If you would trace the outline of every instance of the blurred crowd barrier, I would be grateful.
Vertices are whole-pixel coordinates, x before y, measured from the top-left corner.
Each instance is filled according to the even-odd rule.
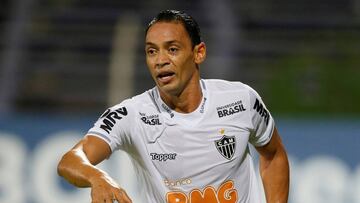
[[[90,202],[88,189],[75,189],[56,175],[56,165],[61,155],[83,136],[101,112],[111,105],[150,88],[154,85],[146,67],[144,55],[144,29],[152,17],[161,10],[170,9],[184,10],[196,18],[207,46],[207,59],[201,66],[202,77],[242,81],[257,90],[274,116],[278,127],[289,153],[291,162],[291,184],[290,203],[360,203],[360,54],[360,0],[259,0],[249,1],[227,0],[182,0],[176,1],[156,0],[152,1],[140,0],[127,1],[105,0],[0,0],[0,203],[31,203]],[[127,156],[117,152],[107,163],[101,166],[116,178],[128,191],[135,202],[141,203],[139,196],[141,189],[137,183]],[[120,170],[118,166],[127,166]]]
[[[201,66],[202,77],[241,81],[257,89],[272,112],[291,115],[335,114],[360,115],[360,85],[360,4],[355,0],[321,0],[315,1],[305,0],[262,0],[248,1],[226,0],[174,1],[158,0],[150,2],[144,0],[128,1],[109,0],[105,2],[100,0],[81,1],[37,0],[1,0],[0,5],[0,112],[40,111],[45,112],[93,112],[102,111],[107,106],[131,95],[139,93],[150,88],[154,85],[146,67],[144,55],[144,30],[150,20],[160,11],[169,8],[183,10],[192,15],[199,23],[203,39],[207,46],[207,59]]]
[[[96,120],[96,116],[92,115],[77,117],[64,117],[52,115],[16,115],[0,118],[0,203],[57,203],[72,202],[83,203],[90,202],[90,189],[77,189],[58,177],[56,170],[57,164],[62,154],[69,149],[83,136]],[[290,203],[356,203],[360,202],[360,147],[360,120],[329,119],[311,120],[278,119],[278,127],[289,154],[291,165],[291,182]],[[109,160],[99,166],[108,172],[125,188],[136,203],[141,203],[141,185],[138,185],[131,162],[126,154],[120,151],[113,154]],[[174,180],[173,184],[181,184],[181,180]]]

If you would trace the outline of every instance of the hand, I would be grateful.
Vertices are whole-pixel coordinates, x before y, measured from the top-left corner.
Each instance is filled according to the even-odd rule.
[[[116,200],[119,203],[132,203],[132,201],[129,197],[125,191],[125,190],[120,187],[109,177],[105,176],[92,182],[91,193],[92,203],[112,203]]]

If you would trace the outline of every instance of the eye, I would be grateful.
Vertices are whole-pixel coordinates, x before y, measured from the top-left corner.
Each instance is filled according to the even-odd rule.
[[[150,49],[146,49],[148,50],[146,51],[147,55],[151,56],[156,54],[156,49],[152,48],[148,48]]]
[[[175,47],[171,47],[170,46],[169,51],[171,54],[175,54],[179,49]]]

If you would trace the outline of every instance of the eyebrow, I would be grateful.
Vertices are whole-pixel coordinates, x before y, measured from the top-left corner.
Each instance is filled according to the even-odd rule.
[[[174,44],[172,43],[181,44],[180,41],[176,40],[171,40],[169,41],[165,41],[164,43],[168,45],[169,44]],[[154,43],[150,42],[146,42],[146,45],[153,46],[158,46]]]

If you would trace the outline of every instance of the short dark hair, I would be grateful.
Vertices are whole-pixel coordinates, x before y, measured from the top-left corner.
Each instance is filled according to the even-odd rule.
[[[191,40],[192,44],[193,47],[198,44],[202,42],[201,38],[200,29],[197,23],[193,17],[187,14],[183,11],[171,10],[164,10],[157,14],[157,16],[152,19],[148,25],[145,31],[145,36],[151,26],[158,22],[179,22],[183,24]]]

